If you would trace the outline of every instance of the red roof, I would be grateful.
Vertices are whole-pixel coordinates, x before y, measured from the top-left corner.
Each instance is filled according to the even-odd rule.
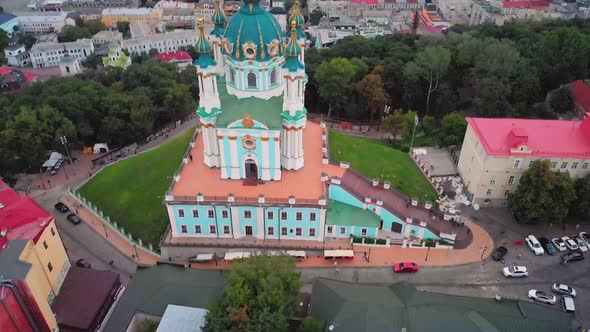
[[[28,84],[29,83],[33,82],[36,78],[37,77],[34,73],[26,71],[21,71],[27,80]],[[10,73],[14,70],[12,67],[8,66],[4,66],[0,67],[0,75],[5,75]]]
[[[22,197],[0,179],[0,203],[2,206],[0,209],[0,231],[7,231],[5,236],[0,235],[0,252],[8,240],[17,239],[21,239],[37,241],[44,230],[53,220],[53,217],[36,203],[29,197]]]
[[[590,81],[577,80],[569,84],[572,91],[574,97],[574,101],[577,106],[583,109],[583,112],[590,112]]]
[[[12,67],[8,66],[4,66],[0,67],[0,75],[4,75],[8,74],[12,72]]]
[[[375,5],[379,2],[376,0],[351,0],[352,3],[361,4],[366,4]]]
[[[549,1],[537,0],[533,0],[529,1],[503,1],[503,7],[508,8],[521,8],[526,9],[545,8],[549,6]]]
[[[184,51],[172,51],[170,52],[166,52],[160,53],[154,56],[154,59],[158,59],[162,62],[169,62],[188,61],[192,61],[192,59],[188,52]]]
[[[583,121],[549,120],[532,119],[492,118],[471,118],[467,120],[488,155],[521,156],[530,156],[544,158],[569,158],[590,159],[590,116]],[[527,146],[524,152],[517,151],[522,146]]]

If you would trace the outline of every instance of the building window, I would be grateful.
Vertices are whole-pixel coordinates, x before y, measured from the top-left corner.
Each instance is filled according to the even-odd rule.
[[[210,234],[216,234],[216,226],[214,225],[210,225]]]
[[[344,227],[340,227],[340,234],[343,235],[346,233],[346,228]]]
[[[273,85],[277,83],[277,71],[275,67],[271,72],[270,79],[270,85]]]
[[[551,162],[550,164],[551,168],[556,168],[557,166],[557,162]]]
[[[515,179],[515,176],[510,176],[508,182],[509,184],[513,184]]]
[[[315,228],[310,228],[309,231],[309,236],[311,237],[315,237],[316,235]]]
[[[315,212],[311,212],[310,215],[310,221],[316,221],[316,214]]]
[[[208,218],[214,218],[214,211],[213,209],[209,209],[208,212]]]
[[[287,220],[287,212],[281,212],[281,220]]]
[[[195,230],[196,235],[197,234],[201,234],[202,230],[201,232],[201,227],[200,225],[196,225],[194,226]]]
[[[50,229],[51,231],[52,236],[55,236],[55,231],[53,227]]]
[[[563,169],[567,168],[568,162],[563,162],[561,165],[561,169]]]
[[[187,234],[185,233],[187,233],[187,226],[185,225],[181,225],[181,233]]]
[[[178,212],[178,217],[184,217],[185,215],[184,216],[184,211],[183,209],[179,209]]]
[[[223,211],[222,209],[222,218],[228,218],[228,211],[224,209]]]
[[[491,185],[495,184],[495,176],[493,176],[490,180],[490,184],[493,184]]]
[[[198,218],[199,216],[199,211],[195,209],[194,210],[193,208],[192,213],[193,218]]]
[[[587,169],[589,164],[590,163],[583,163],[583,164],[581,168],[583,169]]]
[[[53,266],[52,266],[51,262],[48,262],[47,266],[49,271],[51,272],[53,270]]]
[[[504,194],[506,197],[510,194],[510,190],[506,190]]]
[[[274,235],[274,227],[268,227],[267,230],[268,235]]]
[[[361,231],[361,236],[366,236],[367,234],[367,228],[362,228]]]
[[[223,225],[223,230],[224,234],[230,234],[230,227],[226,225],[224,227]]]
[[[297,212],[296,215],[296,219],[297,221],[301,221],[302,219],[302,212]]]
[[[579,164],[578,162],[575,162],[573,163],[571,168],[573,169],[577,169]]]
[[[47,245],[46,241],[43,241],[43,245],[45,249],[48,249],[48,245]]]
[[[514,163],[513,167],[515,168],[519,168],[520,166],[521,160],[515,160]]]
[[[327,232],[328,234],[332,234],[333,230],[333,226],[328,226],[327,228]]]
[[[287,227],[282,227],[281,230],[281,234],[282,236],[286,236],[287,234]]]
[[[251,217],[251,211],[247,210],[245,211],[244,212],[244,218],[246,219],[250,219]]]
[[[487,196],[491,196],[492,194],[492,189],[488,189],[487,192]]]
[[[235,71],[232,67],[230,70],[230,83],[235,83]]]
[[[533,167],[534,161],[530,161],[528,166],[529,168]]]
[[[302,228],[296,228],[296,236],[301,236],[302,234]]]
[[[248,73],[247,76],[247,84],[248,88],[256,88],[257,86],[257,81],[256,74],[252,73]]]
[[[267,219],[271,220],[274,219],[274,212],[272,211],[268,211],[267,214]]]

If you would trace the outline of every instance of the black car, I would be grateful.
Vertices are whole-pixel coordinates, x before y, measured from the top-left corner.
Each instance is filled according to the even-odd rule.
[[[495,261],[499,261],[503,259],[503,258],[506,254],[508,250],[505,247],[501,246],[494,251],[492,258]]]
[[[565,263],[576,261],[580,261],[584,259],[583,253],[575,251],[563,255],[562,258],[562,264],[567,264]]]
[[[543,249],[550,255],[554,255],[557,251],[557,250],[551,241],[545,237],[542,237],[538,239]]]
[[[54,205],[55,209],[62,213],[65,213],[69,211],[69,209],[64,203],[60,202],[59,202]]]
[[[78,216],[75,214],[70,214],[67,216],[67,220],[76,225],[82,222],[82,219]]]
[[[76,266],[84,268],[88,268],[89,269],[91,268],[91,264],[87,262],[87,261],[83,259],[80,259],[76,261]]]

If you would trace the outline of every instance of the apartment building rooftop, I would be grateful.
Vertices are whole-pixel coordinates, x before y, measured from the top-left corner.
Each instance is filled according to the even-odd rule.
[[[132,39],[124,40],[122,42],[122,48],[127,48],[131,46],[141,45],[143,42],[148,41],[155,42],[168,40],[172,39],[195,38],[195,32],[190,30],[185,31],[176,31],[159,34],[155,34],[147,36]]]
[[[161,9],[147,8],[107,8],[102,11],[102,15],[104,16],[109,15],[119,15],[123,16],[132,15],[149,15],[161,11]]]
[[[60,22],[64,21],[69,13],[67,12],[45,12],[37,14],[18,16],[20,22],[23,23],[36,22],[53,23]]]
[[[38,43],[34,44],[31,48],[30,53],[38,52],[57,51],[64,50],[64,45],[66,49],[67,48],[84,48],[92,46],[92,39],[80,39],[74,42],[60,43],[46,42]]]

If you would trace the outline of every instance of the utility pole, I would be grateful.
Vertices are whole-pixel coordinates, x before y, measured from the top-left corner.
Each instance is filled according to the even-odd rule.
[[[413,145],[414,140],[415,136],[416,128],[419,122],[418,116],[416,113],[414,124],[413,131],[410,148],[408,154],[411,156]]]
[[[67,138],[65,135],[60,137],[60,141],[64,147],[66,151],[67,156],[69,160],[69,162],[73,169],[74,169],[72,159],[71,158],[67,144],[68,143]],[[76,175],[74,170],[73,173],[74,177]],[[65,171],[65,166],[64,169]],[[67,174],[66,177],[67,179]]]

